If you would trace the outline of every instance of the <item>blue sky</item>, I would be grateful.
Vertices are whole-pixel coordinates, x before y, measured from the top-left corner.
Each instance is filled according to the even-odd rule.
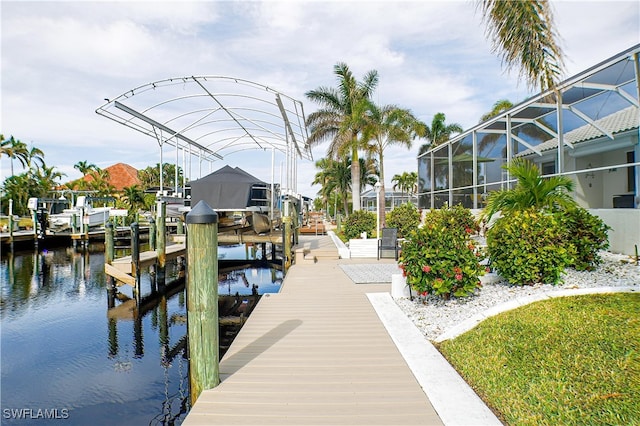
[[[472,127],[497,99],[507,98],[516,104],[531,95],[524,83],[518,83],[517,72],[505,73],[484,35],[484,25],[473,1],[327,1],[243,2],[202,1],[198,2],[52,1],[1,1],[0,12],[2,47],[0,132],[44,150],[46,163],[66,174],[65,181],[81,176],[72,166],[82,160],[104,168],[121,161],[140,169],[160,162],[156,141],[94,113],[97,107],[130,89],[165,78],[198,75],[217,75],[247,79],[273,88],[303,102],[307,116],[318,107],[304,98],[304,93],[320,86],[336,86],[332,67],[338,62],[346,62],[359,79],[369,70],[377,69],[381,80],[374,97],[379,104],[395,104],[412,110],[415,115],[429,124],[436,112],[445,112],[448,122],[457,122],[465,128]],[[640,3],[636,1],[552,1],[556,22],[566,56],[567,78],[640,42]],[[214,171],[226,164],[238,166],[268,181],[271,175],[271,155],[246,150],[212,165]],[[416,154],[423,141],[418,140],[410,150],[395,147],[385,152],[385,174],[388,187],[394,174],[417,170]],[[316,170],[311,162],[298,163],[298,191],[313,198],[320,187],[310,185]],[[326,144],[313,149],[314,160],[325,156]],[[2,157],[2,180],[10,173],[9,162]]]

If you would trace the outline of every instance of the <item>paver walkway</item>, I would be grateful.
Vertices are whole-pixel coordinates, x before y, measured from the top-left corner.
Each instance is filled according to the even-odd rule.
[[[326,253],[332,243],[329,237],[316,237],[310,248],[322,250],[324,255],[317,263],[302,262],[293,266],[286,275],[280,293],[264,296],[236,338],[220,365],[222,383],[217,387],[203,392],[185,420],[184,425],[439,425],[441,421],[367,298],[366,293],[390,291],[390,284],[355,284],[340,267],[340,263],[395,262],[392,260],[359,259],[355,261],[326,258]]]

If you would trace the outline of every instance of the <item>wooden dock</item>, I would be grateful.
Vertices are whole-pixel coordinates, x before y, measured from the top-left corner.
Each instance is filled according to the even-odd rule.
[[[209,425],[437,425],[442,423],[369,301],[365,293],[390,291],[390,284],[355,284],[340,268],[339,263],[394,262],[391,258],[378,261],[374,259],[339,259],[330,237],[301,236],[301,243],[309,245],[310,255],[318,261],[297,263],[289,269],[280,292],[263,297],[223,358],[220,365],[221,385],[203,392],[183,423],[187,426]],[[335,252],[333,258],[326,255],[332,245]],[[322,252],[324,256],[314,256],[314,250]]]
[[[127,284],[131,286],[135,286],[135,277],[131,276],[133,269],[132,262],[132,258],[130,255],[113,260],[111,264],[105,263],[105,273],[113,277],[120,283]],[[167,245],[165,252],[166,260],[174,259],[180,256],[184,256],[186,253],[186,245],[179,243]],[[148,267],[156,263],[157,257],[157,251],[145,251],[140,253],[140,268]]]

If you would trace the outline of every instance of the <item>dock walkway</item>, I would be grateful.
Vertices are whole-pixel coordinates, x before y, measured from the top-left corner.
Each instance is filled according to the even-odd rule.
[[[337,259],[337,248],[332,259],[328,254],[333,244],[329,236],[301,236],[300,243],[322,253],[314,262],[298,262],[288,271],[279,294],[264,295],[220,363],[221,385],[203,392],[183,423],[187,426],[200,425],[381,425],[438,425],[442,422],[367,297],[367,293],[389,292],[390,284],[357,284],[347,276],[340,265],[346,263],[395,263],[393,259]]]

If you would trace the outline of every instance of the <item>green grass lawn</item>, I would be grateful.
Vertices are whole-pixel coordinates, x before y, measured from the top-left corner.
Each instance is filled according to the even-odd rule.
[[[441,343],[438,349],[503,421],[510,425],[640,425],[640,294],[630,293],[562,297],[534,303],[488,319],[472,330],[452,340]]]

